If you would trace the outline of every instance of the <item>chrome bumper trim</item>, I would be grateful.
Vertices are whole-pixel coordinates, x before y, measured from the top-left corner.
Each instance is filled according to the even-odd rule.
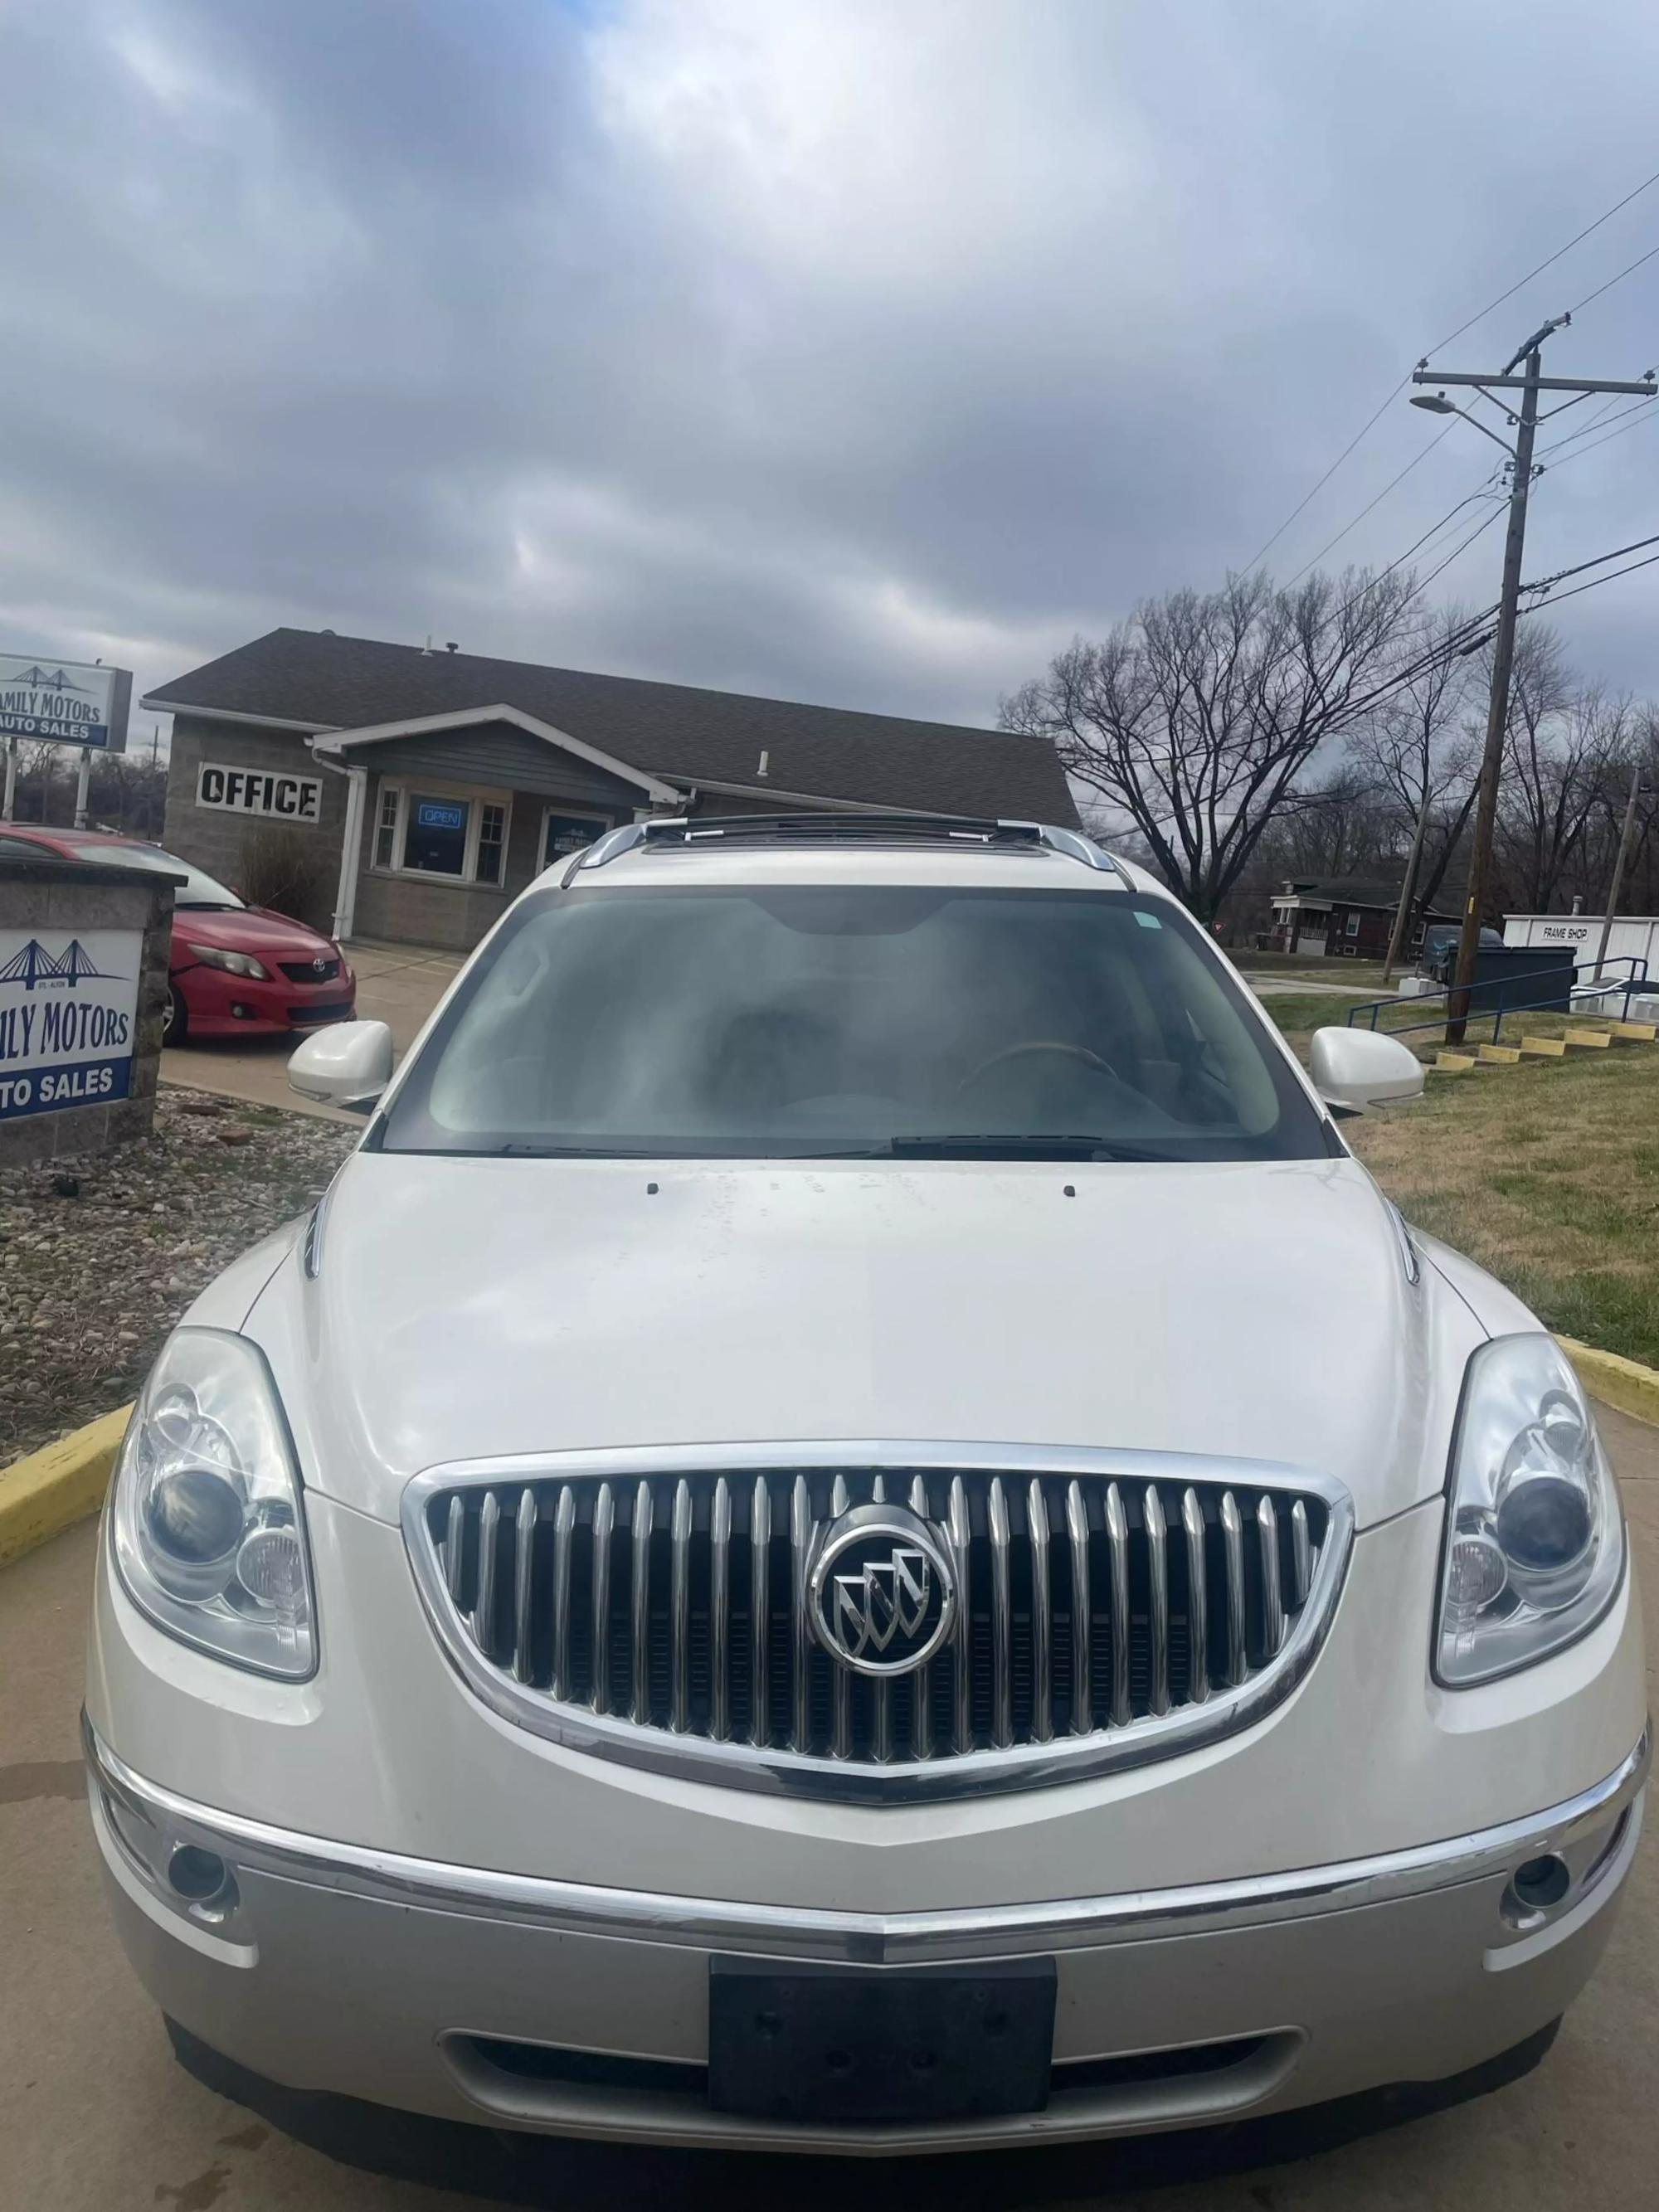
[[[1650,1726],[1617,1770],[1597,1785],[1544,1811],[1465,1836],[1336,1864],[1183,1887],[988,1907],[877,1914],[670,1896],[465,1867],[308,1836],[202,1805],[143,1779],[105,1746],[83,1711],[82,1741],[92,1784],[131,1814],[179,1841],[197,1842],[216,1851],[236,1869],[376,1900],[659,1944],[858,1963],[918,1962],[1066,1951],[1178,1935],[1212,1933],[1382,1904],[1510,1874],[1519,1861],[1559,1850],[1615,1817],[1646,1782],[1650,1754]]]

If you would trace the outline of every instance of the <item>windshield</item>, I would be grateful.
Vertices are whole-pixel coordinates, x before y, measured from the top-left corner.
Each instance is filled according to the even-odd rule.
[[[1135,895],[847,886],[634,888],[540,895],[524,902],[475,965],[389,1108],[377,1141],[386,1150],[608,1156],[1114,1158],[1192,1160],[1321,1158],[1332,1149],[1322,1121],[1240,989],[1170,903]]]
[[[181,877],[185,880],[175,892],[174,908],[243,908],[245,902],[234,892],[191,864],[171,854],[149,845],[88,842],[76,845],[73,856],[79,860],[146,869]]]

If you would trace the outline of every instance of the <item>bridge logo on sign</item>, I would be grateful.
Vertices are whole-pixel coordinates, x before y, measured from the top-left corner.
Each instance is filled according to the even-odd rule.
[[[75,684],[61,665],[49,674],[37,665],[16,672],[8,680],[35,690],[49,690],[58,694],[73,693],[81,696],[91,696],[90,687]]]
[[[0,982],[20,982],[31,993],[40,985],[58,985],[73,989],[83,980],[122,981],[126,978],[96,966],[78,939],[72,939],[61,955],[48,954],[38,939],[32,939],[0,969]]]

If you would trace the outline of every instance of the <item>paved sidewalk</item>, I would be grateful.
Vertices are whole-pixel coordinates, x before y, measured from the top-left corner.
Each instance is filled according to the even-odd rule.
[[[182,1045],[162,1053],[161,1079],[252,1103],[286,1107],[334,1119],[355,1120],[335,1109],[301,1100],[288,1086],[285,1069],[296,1039],[282,1035]],[[390,1024],[399,1056],[407,1048],[462,963],[462,956],[424,948],[353,942],[345,948],[358,980],[356,1009],[361,1018],[383,1019]]]
[[[12,2212],[484,2212],[479,2198],[386,2180],[329,2160],[201,2087],[173,2063],[160,2021],[139,1990],[110,1930],[84,1800],[77,1736],[86,1610],[96,1524],[85,1523],[0,1573],[0,2203]],[[849,2202],[902,2205],[904,2212],[969,2212],[1094,2202],[1118,2212],[1648,2212],[1659,2166],[1659,1821],[1650,1820],[1607,1958],[1540,2070],[1492,2096],[1296,2164],[1217,2181],[1113,2192],[1109,2147],[870,2166],[823,2160],[750,2160],[567,2146],[552,2154],[553,2202],[565,2212],[651,2201],[658,2212],[723,2201],[745,2212],[787,2200],[800,2212],[839,2212]],[[1601,1418],[1624,1485],[1639,1570],[1650,1589],[1659,1589],[1659,1431],[1607,1410]]]

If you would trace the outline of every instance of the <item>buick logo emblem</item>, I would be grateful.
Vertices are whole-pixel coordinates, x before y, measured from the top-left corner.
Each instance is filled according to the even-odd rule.
[[[928,1523],[902,1508],[877,1504],[854,1508],[836,1520],[814,1560],[809,1577],[809,1620],[818,1642],[842,1665],[877,1678],[900,1676],[923,1665],[942,1647],[953,1629],[957,1603],[954,1573],[948,1556]]]

